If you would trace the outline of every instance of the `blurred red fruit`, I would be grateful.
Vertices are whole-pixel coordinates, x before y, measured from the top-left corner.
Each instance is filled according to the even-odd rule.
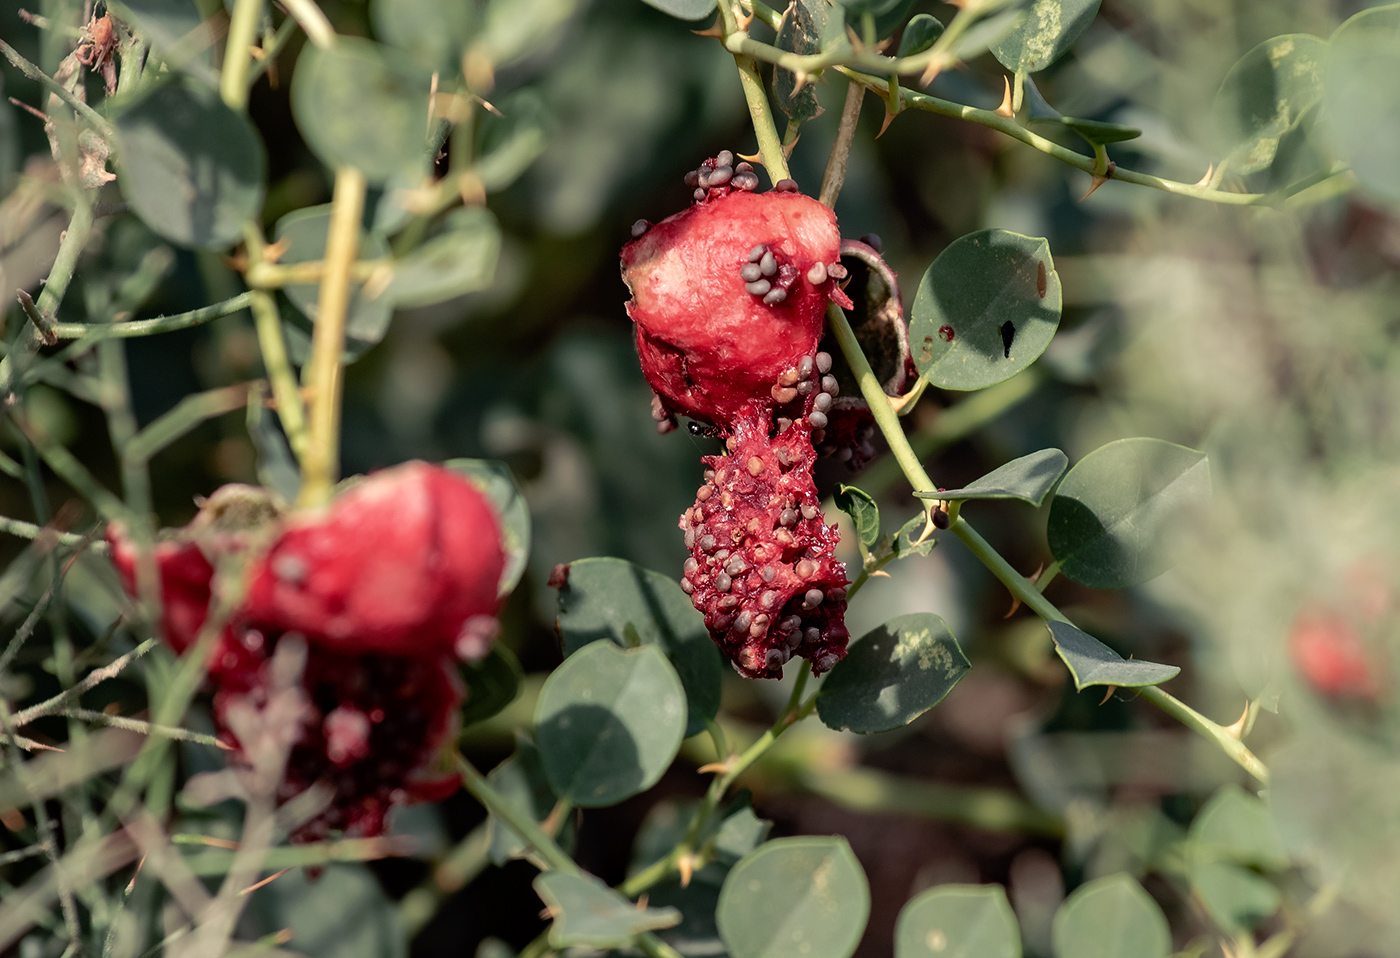
[[[1326,697],[1340,699],[1376,699],[1381,689],[1375,663],[1351,622],[1337,614],[1305,613],[1296,621],[1289,639],[1289,650],[1296,670],[1313,690]]]

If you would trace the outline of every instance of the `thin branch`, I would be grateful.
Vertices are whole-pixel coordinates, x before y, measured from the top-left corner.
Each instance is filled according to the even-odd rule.
[[[132,650],[106,666],[93,671],[72,687],[61,692],[50,699],[15,714],[11,720],[14,727],[21,727],[30,723],[39,718],[59,712],[66,704],[102,682],[118,675],[133,661],[143,655],[156,645],[158,640],[153,637],[145,640]]]
[[[66,708],[60,710],[58,714],[81,720],[137,732],[148,735],[156,735],[230,751],[231,747],[212,735],[190,731],[183,728],[159,725],[137,719],[79,708]]]
[[[848,87],[836,140],[833,146],[824,175],[819,198],[824,205],[833,207],[844,183],[849,155],[866,90],[858,81],[851,80]]]
[[[85,103],[80,100],[63,86],[21,55],[4,40],[0,40],[0,53],[27,77],[39,83],[66,103],[110,141],[114,139],[115,132],[111,123]]]
[[[220,303],[173,315],[120,323],[54,323],[50,329],[58,339],[79,339],[70,349],[81,346],[86,347],[108,338],[134,338],[181,330],[206,323],[212,320],[237,313],[251,305],[254,295],[253,291],[247,291]],[[65,361],[76,358],[77,353],[60,354]]]

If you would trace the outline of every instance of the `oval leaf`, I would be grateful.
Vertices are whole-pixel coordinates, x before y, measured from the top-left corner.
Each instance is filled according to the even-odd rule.
[[[721,890],[716,916],[720,934],[733,958],[848,958],[855,951],[868,920],[870,902],[867,878],[846,841],[839,837],[796,837],[769,841],[744,857],[730,871]]]
[[[1084,119],[1072,117],[1060,117],[1059,122],[1075,132],[1092,145],[1102,145],[1134,139],[1141,136],[1142,130],[1110,122]]]
[[[373,0],[370,11],[377,36],[411,56],[415,62],[427,64],[433,69],[456,67],[467,42],[474,32],[476,4],[462,0]]]
[[[894,958],[1021,958],[1022,950],[1017,921],[1001,885],[967,885],[951,884],[932,888],[909,901],[901,912],[896,925]]]
[[[1021,23],[991,48],[995,58],[1010,70],[1031,73],[1043,70],[1064,54],[1093,21],[1100,5],[1100,0],[1034,0]]]
[[[879,539],[880,531],[880,523],[878,507],[873,498],[857,487],[838,483],[833,498],[838,508],[847,513],[854,524],[859,542],[867,550],[873,547]]]
[[[1169,568],[1176,559],[1178,535],[1173,531],[1209,498],[1211,486],[1208,459],[1204,453],[1165,441],[1146,438],[1131,438],[1109,443],[1084,458],[1065,477],[1052,500],[1048,523],[1048,543],[1064,574],[1080,584],[1105,589],[1122,588],[1145,582]]]
[[[298,59],[292,84],[291,105],[298,129],[317,156],[329,166],[351,165],[360,169],[371,182],[382,183],[401,171],[426,169],[429,75],[404,56],[369,40],[341,36],[334,47],[326,50],[309,44]]]
[[[971,666],[945,622],[932,613],[916,613],[894,618],[851,645],[848,655],[833,668],[816,697],[818,714],[829,728],[866,733],[886,731],[906,725],[941,701]]]
[[[1235,785],[1227,785],[1215,794],[1192,823],[1186,848],[1189,876],[1194,890],[1218,924],[1227,931],[1238,933],[1252,929],[1276,912],[1281,902],[1280,892],[1269,880],[1252,870],[1279,871],[1288,867],[1289,861],[1269,810],[1261,800]]]
[[[1278,150],[1280,139],[1323,95],[1322,79],[1327,52],[1327,42],[1312,35],[1294,34],[1275,37],[1260,44],[1244,55],[1228,72],[1216,96],[1213,109],[1215,124],[1223,147],[1230,151],[1223,164],[1230,172],[1241,174],[1258,171],[1271,165]]]
[[[567,656],[603,637],[623,647],[656,644],[665,652],[681,679],[688,706],[687,735],[699,734],[718,712],[723,667],[720,656],[706,629],[703,618],[673,579],[617,558],[591,558],[570,563],[564,584],[560,587],[557,626]]]
[[[395,264],[393,278],[382,298],[395,307],[422,307],[486,288],[494,278],[501,242],[501,235],[494,216],[488,211],[476,207],[456,211],[447,218],[445,230]]]
[[[1159,906],[1134,879],[1125,874],[1119,873],[1086,883],[1071,894],[1055,915],[1052,928],[1053,947],[1056,958],[1166,958],[1171,949],[1168,925]]]
[[[601,640],[579,650],[550,675],[542,687],[536,713],[536,736],[547,776],[556,793],[583,808],[611,805],[653,786],[678,752],[686,726],[686,699],[678,676],[660,648],[652,644],[626,650]]]
[[[443,465],[462,474],[486,496],[493,506],[502,529],[506,560],[499,586],[499,595],[504,596],[510,593],[518,583],[526,567],[531,539],[531,523],[528,505],[519,490],[510,467],[504,463],[491,460],[456,459],[444,461]]]
[[[1157,685],[1174,677],[1181,671],[1178,667],[1137,660],[1127,660],[1099,640],[1067,623],[1050,620],[1047,625],[1054,641],[1057,653],[1070,671],[1078,690],[1095,685],[1135,688]]]
[[[942,500],[1001,499],[1018,499],[1039,507],[1050,490],[1063,474],[1069,458],[1059,449],[1046,449],[1014,460],[960,489],[944,490],[934,493],[915,493],[917,497]]]
[[[625,946],[638,933],[671,927],[681,922],[681,913],[674,908],[641,908],[591,876],[546,872],[535,879],[533,884],[553,920],[548,938],[550,946],[559,949],[575,946],[602,948]]]
[[[293,211],[279,219],[274,229],[274,241],[287,244],[278,262],[288,265],[319,260],[323,258],[329,231],[330,206],[326,204]],[[387,331],[392,315],[392,304],[382,295],[371,297],[364,295],[363,285],[355,282],[352,286],[351,299],[347,309],[346,336],[362,345],[380,342]],[[319,297],[319,283],[284,286],[283,291],[289,301],[311,322],[315,322]],[[388,250],[383,238],[373,232],[361,236],[360,258],[369,259],[387,256]]]
[[[120,142],[118,171],[124,196],[144,222],[160,235],[182,246],[225,249],[241,239],[243,224],[259,215],[263,202],[266,161],[258,134],[245,116],[226,107],[214,90],[190,80],[175,80],[162,84],[115,120]]]
[[[917,55],[929,49],[945,30],[945,26],[941,21],[929,14],[921,13],[910,19],[904,28],[897,54],[900,58]]]
[[[1009,379],[1039,357],[1054,336],[1061,315],[1061,287],[1046,240],[990,228],[963,236],[947,247],[927,270],[920,284],[911,313],[910,338],[916,368],[932,385],[951,390],[977,390]]]
[[[1394,4],[1360,12],[1341,25],[1332,37],[1326,64],[1324,111],[1325,121],[1331,144],[1341,158],[1347,161],[1362,186],[1370,193],[1392,203],[1400,203],[1400,86],[1395,79],[1400,73],[1400,5]]]

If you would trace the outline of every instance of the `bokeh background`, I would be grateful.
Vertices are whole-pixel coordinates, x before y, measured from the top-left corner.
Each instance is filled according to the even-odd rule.
[[[1141,588],[1101,594],[1059,579],[1048,595],[1074,619],[1124,653],[1183,667],[1171,690],[1226,725],[1254,698],[1264,704],[1248,741],[1277,772],[1270,800],[1290,863],[1271,874],[1281,907],[1258,923],[1262,933],[1299,925],[1298,955],[1395,955],[1400,895],[1400,806],[1388,784],[1400,780],[1387,654],[1395,645],[1400,518],[1400,218],[1384,191],[1329,181],[1280,209],[1219,206],[1111,181],[1085,199],[1090,177],[981,126],[909,111],[879,136],[882,104],[868,97],[837,210],[843,236],[879,235],[909,303],[925,268],[952,239],[987,226],[1048,238],[1065,293],[1060,333],[1041,360],[1015,380],[975,396],[930,391],[907,421],[938,484],[953,488],[1017,456],[1055,445],[1076,461],[1111,439],[1152,435],[1209,452],[1216,499],[1178,567]],[[712,440],[652,429],[648,388],[637,369],[616,255],[636,218],[660,219],[688,202],[682,174],[721,149],[755,149],[733,60],[717,44],[638,0],[530,0],[531,53],[497,75],[493,104],[540,117],[540,154],[522,177],[489,200],[505,239],[489,289],[395,316],[387,336],[348,369],[344,421],[344,473],[359,473],[412,458],[484,457],[508,462],[532,510],[530,569],[506,611],[503,637],[534,676],[560,661],[549,572],[557,562],[612,554],[676,576],[685,553],[676,518],[690,502]],[[873,581],[849,613],[856,636],[899,612],[935,611],[950,623],[975,665],[945,703],[902,732],[870,737],[839,736],[806,722],[745,782],[777,834],[846,834],[871,879],[873,910],[860,956],[889,955],[896,912],[916,890],[946,881],[1006,883],[1030,954],[1049,955],[1049,918],[1068,890],[1097,875],[1125,869],[1139,876],[1171,917],[1177,946],[1217,954],[1213,921],[1181,869],[1181,841],[1206,798],[1243,775],[1197,738],[1129,697],[1074,692],[1040,622],[1023,610],[1008,618],[1009,596],[954,539]],[[1042,94],[1064,113],[1141,127],[1142,138],[1110,148],[1118,165],[1194,183],[1223,153],[1211,104],[1228,69],[1247,50],[1276,34],[1328,34],[1364,3],[1322,0],[1109,0],[1070,54],[1037,78]],[[401,817],[400,827],[424,838],[424,855],[284,888],[264,905],[269,923],[355,897],[362,925],[326,924],[323,954],[398,954],[404,943],[373,925],[428,873],[427,858],[480,823],[482,811],[464,796]],[[65,219],[48,194],[56,176],[39,120],[0,101],[0,265],[7,289],[32,288],[46,271]],[[191,330],[127,343],[137,417],[144,425],[190,393],[260,376],[257,342],[246,312]],[[412,937],[413,956],[469,955],[489,936],[519,948],[542,928],[528,864],[517,863],[476,876]],[[238,413],[202,425],[151,464],[161,522],[180,525],[220,483],[257,481],[257,454]],[[330,176],[301,140],[288,102],[299,37],[253,90],[250,111],[269,153],[266,229],[291,210],[330,200]],[[1373,700],[1340,704],[1309,693],[1295,675],[1287,642],[1300,613],[1354,618],[1383,675]],[[578,860],[610,883],[622,879],[641,823],[703,792],[698,746],[653,791],[614,808],[581,813]],[[102,413],[57,385],[30,392],[31,414],[110,486],[120,483]],[[129,213],[104,218],[64,309],[79,321],[89,298],[163,242]],[[138,317],[189,310],[239,292],[241,279],[221,254],[175,249],[175,265]],[[981,531],[1026,575],[1048,560],[1044,513],[1014,502],[968,506]],[[791,160],[799,184],[817,192],[846,86],[833,75],[816,87],[826,113],[806,126]],[[1001,102],[1003,68],[986,56],[935,81],[932,93],[981,107]],[[877,494],[885,514],[902,522],[918,508],[887,461],[862,476],[826,467],[821,488],[851,480]],[[511,722],[528,715],[537,677],[508,713],[469,732],[468,746],[484,766],[510,754]],[[767,722],[786,689],[729,678],[724,713],[737,724]],[[36,62],[54,58],[10,2],[3,6],[0,33]],[[322,4],[340,33],[374,35],[368,6],[341,0]],[[24,485],[2,479],[0,514],[35,519]],[[47,683],[42,642],[33,643],[13,681]],[[3,94],[38,104],[37,87],[7,67]],[[995,802],[1008,795],[1025,815],[998,820]],[[1266,190],[1272,170],[1227,185]],[[47,490],[55,505],[76,497],[56,479]],[[1331,907],[1308,913],[1319,887],[1332,890]],[[915,9],[949,19],[953,8],[923,1]],[[97,641],[75,612],[78,644]],[[20,455],[8,429],[0,448]]]

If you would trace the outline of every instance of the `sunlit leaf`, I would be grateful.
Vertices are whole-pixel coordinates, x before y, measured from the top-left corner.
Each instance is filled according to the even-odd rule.
[[[1063,474],[1068,463],[1068,457],[1059,449],[1045,449],[1011,461],[961,488],[930,493],[915,493],[921,498],[945,500],[1006,499],[1017,499],[1038,507],[1050,490]]]
[[[1400,74],[1400,3],[1363,11],[1349,19],[1333,34],[1326,62],[1324,116],[1332,147],[1348,163],[1365,190],[1386,201],[1400,204],[1400,85],[1394,81]]]
[[[1045,69],[1066,52],[1093,21],[1098,11],[1100,0],[1033,0],[1026,11],[1025,19],[1003,39],[992,47],[992,53],[1007,69],[1032,73]]]
[[[555,948],[579,946],[602,948],[627,944],[638,933],[674,926],[681,921],[681,914],[674,908],[639,907],[592,876],[547,872],[535,878],[534,887],[546,905],[553,922],[549,934],[549,944]]]
[[[1057,653],[1070,671],[1078,690],[1094,685],[1126,687],[1143,687],[1157,685],[1174,677],[1180,672],[1180,668],[1145,661],[1124,659],[1110,648],[1095,638],[1067,623],[1050,620],[1047,625],[1054,641]]]
[[[1022,953],[1019,929],[1004,890],[1000,885],[975,885],[949,884],[931,888],[909,901],[902,910],[896,924],[894,952],[895,958],[1021,958]]]
[[[1166,958],[1172,948],[1169,928],[1160,908],[1135,880],[1126,874],[1119,873],[1094,880],[1075,890],[1058,910],[1053,921],[1052,937],[1055,958]]]
[[[1325,40],[1305,34],[1292,34],[1273,38],[1253,48],[1233,66],[1223,81],[1214,103],[1214,117],[1223,146],[1230,151],[1222,164],[1230,172],[1240,174],[1258,171],[1272,164],[1278,151],[1281,139],[1323,95],[1322,81],[1328,46]]]

